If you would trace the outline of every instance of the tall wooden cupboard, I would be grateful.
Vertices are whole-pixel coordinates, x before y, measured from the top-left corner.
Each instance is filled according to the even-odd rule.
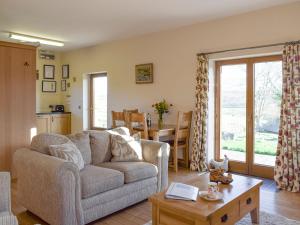
[[[15,150],[21,147],[25,147],[29,145],[36,126],[35,116],[36,82],[36,48],[32,46],[3,42],[0,41],[0,171],[4,170],[9,171],[12,169],[12,157]]]

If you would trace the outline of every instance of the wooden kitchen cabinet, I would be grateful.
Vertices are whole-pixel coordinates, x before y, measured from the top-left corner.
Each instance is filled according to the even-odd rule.
[[[37,114],[36,118],[37,130],[37,134],[42,133],[53,133],[65,135],[71,133],[71,114],[69,113],[40,113],[42,114]]]

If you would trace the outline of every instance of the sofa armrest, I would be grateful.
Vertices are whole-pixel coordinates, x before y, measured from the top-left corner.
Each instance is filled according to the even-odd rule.
[[[24,148],[16,151],[14,155],[14,165],[16,169],[18,190],[17,195],[18,201],[26,208],[43,219],[50,224],[55,225],[68,225],[72,224],[76,225],[80,225],[84,224],[83,213],[81,205],[81,194],[79,170],[74,164],[57,158]]]
[[[144,161],[154,164],[158,167],[158,186],[157,191],[159,192],[166,188],[168,185],[168,163],[170,147],[168,143],[159,142],[147,140],[142,140],[141,142],[142,146],[143,156]]]
[[[0,172],[0,209],[0,213],[3,212],[11,212],[11,182],[10,173],[8,172]]]

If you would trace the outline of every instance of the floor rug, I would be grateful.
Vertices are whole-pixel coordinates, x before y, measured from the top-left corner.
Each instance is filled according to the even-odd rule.
[[[260,225],[300,225],[300,221],[291,220],[284,217],[283,216],[275,215],[265,212],[261,211],[260,214]],[[242,220],[235,224],[236,225],[254,225],[256,224],[252,224],[250,215],[248,213]],[[144,225],[152,225],[152,222],[149,222]]]

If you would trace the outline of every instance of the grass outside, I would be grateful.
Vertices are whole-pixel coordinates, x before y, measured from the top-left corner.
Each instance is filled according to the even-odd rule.
[[[256,154],[267,155],[275,156],[276,154],[277,142],[278,134],[266,133],[262,133],[256,132],[255,135],[255,152]],[[226,150],[242,152],[245,152],[246,141],[246,137],[244,136],[239,136],[241,137],[237,137],[232,140],[222,140],[222,149]]]

